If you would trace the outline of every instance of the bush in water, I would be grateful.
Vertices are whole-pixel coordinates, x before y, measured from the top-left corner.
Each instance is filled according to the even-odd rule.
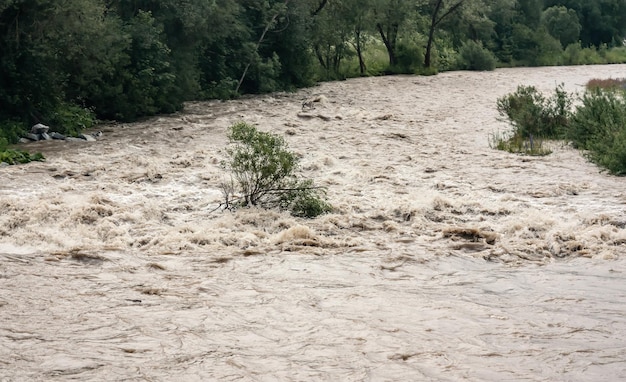
[[[294,174],[298,169],[298,160],[295,154],[289,151],[286,143],[282,137],[266,132],[261,132],[251,125],[241,122],[230,127],[228,137],[232,146],[226,150],[230,160],[224,163],[224,167],[230,171],[234,180],[222,187],[228,208],[231,199],[235,199],[235,192],[241,196],[237,204],[246,206],[251,205],[267,208],[277,208],[288,210],[295,216],[314,217],[330,211],[331,207],[323,198],[323,188],[314,187],[312,180],[301,180]]]
[[[625,98],[626,92],[620,88],[611,88],[607,89],[595,88],[582,95],[581,104],[577,106],[567,136],[575,146],[586,151],[586,156],[593,162],[606,169],[612,174],[621,175],[626,174],[626,102]]]
[[[498,99],[497,106],[500,115],[507,117],[514,130],[508,134],[495,134],[490,137],[490,146],[497,149],[533,155],[544,155],[550,152],[541,148],[541,138],[556,139],[567,139],[577,148],[584,150],[587,158],[601,167],[616,175],[626,175],[626,91],[623,86],[623,80],[608,80],[592,79],[587,86],[588,90],[580,97],[580,102],[572,113],[572,97],[564,91],[562,85],[557,87],[553,96],[547,99],[531,86],[519,86],[516,92]]]
[[[548,155],[551,151],[542,147],[542,139],[558,139],[562,137],[570,121],[572,100],[570,95],[563,90],[563,84],[556,87],[553,97],[545,98],[534,86],[518,86],[516,92],[497,99],[497,109],[501,116],[506,118],[513,127],[513,131],[504,135],[496,134],[490,138],[490,146],[502,150],[530,155]]]
[[[27,163],[33,161],[42,161],[45,159],[41,153],[31,154],[27,152],[19,150],[8,149],[8,141],[4,138],[0,137],[0,163],[6,163],[10,165],[21,163]]]

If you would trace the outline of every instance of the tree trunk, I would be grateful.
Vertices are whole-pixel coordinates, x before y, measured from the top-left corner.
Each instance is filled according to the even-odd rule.
[[[437,3],[435,4],[435,8],[432,15],[425,55],[424,60],[424,65],[426,68],[430,68],[432,64],[431,61],[432,50],[432,46],[434,42],[434,35],[437,27],[441,22],[444,19],[455,11],[463,4],[464,0],[460,0],[454,5],[449,8],[444,14],[439,17],[438,16],[442,8],[444,0],[437,0]]]
[[[272,26],[275,21],[281,12],[274,14],[270,21],[268,22],[257,43],[255,47],[255,52],[258,52],[258,50],[267,33]],[[243,82],[252,63],[252,59],[246,66],[238,83],[235,90],[235,93],[238,93],[241,86]],[[289,4],[290,0],[285,0],[283,5],[287,6]]]
[[[320,51],[320,49],[318,45],[317,44],[314,48],[314,51],[320,65],[321,66],[325,69],[326,69],[326,64],[324,60],[323,56]]]
[[[431,24],[430,22],[429,32],[424,60],[424,64],[425,68],[431,68],[431,62],[432,46],[434,38],[434,34],[437,23],[437,16],[441,7],[443,0],[438,0],[437,2],[431,18]]]
[[[377,24],[377,29],[380,34],[384,44],[387,50],[389,58],[389,64],[391,68],[397,64],[396,49],[396,44],[398,25],[394,24],[389,28],[386,35],[381,24]]]
[[[360,74],[364,75],[366,71],[366,66],[362,55],[361,36],[361,31],[357,29],[355,32],[356,42],[355,48],[356,50],[359,62]]]

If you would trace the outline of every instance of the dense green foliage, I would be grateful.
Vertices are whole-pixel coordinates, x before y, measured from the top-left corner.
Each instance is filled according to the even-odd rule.
[[[559,85],[552,96],[548,98],[544,97],[534,86],[518,86],[516,92],[497,99],[497,109],[501,116],[506,116],[515,129],[515,134],[524,137],[530,137],[556,139],[562,137],[570,119],[570,110],[572,103],[571,96],[564,91],[562,85]]]
[[[490,70],[497,66],[578,64],[626,62],[626,49],[621,46],[626,33],[626,3],[622,0],[393,0],[210,0],[62,0],[0,0],[0,136],[13,143],[34,123],[45,123],[54,131],[72,135],[100,120],[132,121],[141,117],[180,110],[185,101],[212,98],[232,98],[244,93],[259,93],[293,89],[310,85],[320,80],[387,73],[433,73],[454,69]]]
[[[573,96],[567,93],[559,85],[551,97],[546,98],[533,86],[521,86],[513,93],[498,99],[497,106],[499,113],[511,123],[513,130],[505,136],[495,135],[490,138],[490,146],[505,151],[535,155],[546,155],[550,151],[543,148],[541,139],[565,139],[583,151],[590,160],[613,174],[620,175],[626,174],[626,92],[622,86],[616,86],[620,81],[608,81],[595,80],[588,86],[588,90],[580,97],[580,101],[572,111]]]
[[[481,43],[470,40],[466,42],[460,47],[459,56],[460,61],[458,66],[463,69],[470,70],[490,71],[495,69],[497,60],[494,54],[483,46]]]
[[[322,189],[313,186],[312,180],[301,180],[295,175],[298,168],[298,160],[295,154],[289,151],[286,143],[282,137],[270,133],[258,131],[254,126],[241,122],[230,127],[228,137],[232,145],[227,150],[229,161],[224,163],[224,167],[231,172],[234,181],[225,184],[223,188],[227,205],[239,194],[241,199],[238,204],[245,206],[257,206],[267,208],[278,208],[289,211],[296,216],[313,217],[330,211],[330,207],[322,198]]]
[[[543,147],[543,139],[557,139],[562,136],[569,119],[571,100],[568,94],[562,90],[562,86],[557,87],[553,96],[548,99],[533,86],[518,86],[516,91],[497,100],[497,109],[501,117],[505,117],[513,127],[512,131],[505,135],[493,135],[490,140],[490,145],[495,148],[506,151],[531,155],[544,155],[549,154],[550,150]]]
[[[45,159],[41,153],[31,154],[22,150],[18,150],[8,149],[8,143],[5,138],[0,138],[0,163],[5,163],[11,165],[21,163],[27,163],[33,161],[42,161]]]
[[[585,93],[582,97],[581,104],[577,106],[567,135],[576,147],[586,150],[586,154],[590,160],[614,174],[622,175],[626,174],[626,92],[621,88],[604,89],[596,88]]]

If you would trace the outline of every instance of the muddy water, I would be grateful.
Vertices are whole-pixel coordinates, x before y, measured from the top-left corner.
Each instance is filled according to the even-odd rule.
[[[133,124],[103,126],[103,139],[91,144],[44,142],[29,146],[46,154],[47,162],[0,169],[0,381],[99,380],[203,381],[210,380],[310,380],[589,381],[626,379],[626,180],[603,174],[576,151],[556,142],[549,157],[527,158],[490,150],[487,137],[508,127],[496,117],[495,100],[523,83],[550,92],[558,83],[575,92],[590,78],[623,77],[626,65],[497,70],[491,73],[450,72],[433,77],[405,76],[357,79],[322,85],[295,93],[188,105],[184,113]],[[240,119],[281,135],[301,157],[302,173],[326,187],[335,212],[312,220],[299,220],[280,212],[255,210],[221,211],[220,183],[228,177],[221,168],[228,126]],[[301,101],[314,95],[324,96],[314,109],[302,112]]]

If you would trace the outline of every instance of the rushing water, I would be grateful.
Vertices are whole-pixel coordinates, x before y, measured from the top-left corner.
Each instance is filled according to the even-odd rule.
[[[90,144],[46,142],[29,145],[45,153],[48,162],[0,168],[0,381],[100,380],[199,381],[215,380],[468,381],[575,381],[626,380],[626,208],[625,179],[603,174],[572,148],[556,143],[550,157],[528,158],[490,150],[487,136],[508,127],[496,117],[495,100],[524,83],[550,92],[561,81],[569,91],[575,91],[590,78],[621,77],[626,65],[497,70],[489,73],[451,72],[432,77],[397,76],[328,83],[299,92],[232,101],[189,104],[184,113],[135,124],[104,126],[102,140]],[[312,220],[296,219],[280,212],[245,209],[234,212],[215,210],[220,204],[226,127],[239,120],[257,124],[261,129],[284,135],[291,148],[301,156],[302,172],[326,187],[335,212]],[[315,109],[302,114],[301,101],[315,93],[325,95]]]

